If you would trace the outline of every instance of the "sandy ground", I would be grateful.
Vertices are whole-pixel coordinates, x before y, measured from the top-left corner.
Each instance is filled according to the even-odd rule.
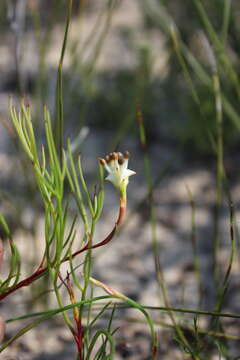
[[[153,144],[149,149],[154,179],[165,166],[171,165],[169,170],[155,189],[153,195],[157,221],[157,238],[159,245],[159,253],[169,294],[170,303],[175,306],[199,308],[198,285],[194,271],[191,238],[191,208],[187,187],[192,191],[196,207],[196,239],[205,297],[201,308],[211,309],[214,303],[214,289],[211,262],[213,231],[213,210],[215,195],[214,166],[206,165],[187,160],[179,152],[177,155],[173,146]],[[152,250],[152,236],[144,173],[143,157],[136,139],[129,137],[121,144],[121,150],[129,150],[132,155],[129,167],[137,172],[137,176],[131,179],[129,186],[128,215],[125,224],[111,243],[103,249],[94,252],[94,276],[108,285],[143,304],[155,306],[163,305],[162,299],[158,294]],[[14,233],[14,238],[23,257],[23,274],[28,273],[41,257],[43,249],[43,216],[40,212],[36,225],[34,238],[29,231],[32,225],[34,209],[29,198],[24,196],[26,185],[18,159],[13,151],[12,141],[4,126],[0,126],[0,175],[1,189],[10,194],[10,201],[4,194],[0,210],[10,219]],[[23,336],[0,355],[2,360],[65,360],[74,358],[75,350],[71,334],[64,326],[60,316],[53,321],[44,323]],[[141,20],[136,1],[123,1],[113,19],[112,28],[98,62],[99,71],[111,68],[134,66],[135,60],[131,53],[119,34],[123,28],[141,28]],[[150,359],[149,355],[150,339],[148,330],[142,322],[142,317],[135,311],[130,309],[118,312],[114,325],[120,328],[116,335],[117,353],[114,359],[145,360]],[[83,166],[90,183],[94,177],[98,157],[106,154],[106,146],[111,140],[111,133],[91,130],[82,146]],[[0,53],[5,55],[0,58],[0,69],[4,75],[1,83],[0,104],[1,119],[5,120],[8,106],[9,82],[14,65],[12,57],[11,35],[0,43]],[[117,215],[117,196],[110,184],[106,184],[106,200],[103,215],[97,227],[95,241],[101,239],[111,230]],[[1,304],[1,313],[5,319],[27,313],[34,296],[27,288],[10,297]],[[172,332],[160,325],[159,330],[159,359],[168,360],[184,359],[183,354],[172,339]],[[229,257],[229,219],[227,203],[224,199],[224,208],[221,212],[220,233],[221,250],[219,256],[221,272],[225,272]],[[22,60],[22,75],[27,76],[36,72],[37,57],[32,56],[35,52],[33,34],[26,34],[24,56]],[[239,263],[237,257],[234,263],[230,293],[223,310],[235,312],[239,311],[239,296],[236,290],[238,286]],[[49,53],[47,61],[49,68],[56,64],[58,58],[56,48],[60,48],[62,33],[61,28],[55,28],[52,37],[55,46]],[[156,69],[164,68],[166,57],[163,40],[158,38],[156,42],[161,53],[160,62],[155,62]],[[22,322],[15,322],[7,326],[6,339],[11,337],[23,326]],[[231,190],[236,206],[236,217],[238,220],[239,186],[236,178]],[[238,335],[240,325],[236,322],[226,322],[226,331]],[[96,21],[96,15],[90,13],[84,21],[85,33],[89,33],[92,22]],[[73,22],[71,30],[73,38],[77,37],[79,23]],[[229,170],[234,172],[235,164],[239,162],[237,157],[228,161]],[[240,347],[232,342],[232,357],[240,354]],[[154,320],[170,322],[167,317],[155,312]],[[49,307],[57,306],[53,295],[49,295]],[[24,227],[14,229],[15,215]],[[139,31],[134,33],[139,42],[145,41]],[[67,53],[65,66],[68,67],[70,60]],[[35,303],[33,310],[40,309],[41,305]],[[2,271],[7,269],[7,255],[5,261]],[[208,358],[214,360],[219,358],[214,354]],[[202,319],[202,326],[206,326],[206,319]],[[104,294],[97,289],[96,294]],[[37,284],[34,292],[39,291]],[[188,322],[193,325],[192,317]]]
[[[198,166],[188,171],[181,171],[187,166],[182,158],[178,160],[182,162],[181,170],[176,161],[174,174],[167,175],[153,193],[157,218],[157,237],[159,245],[159,254],[162,264],[171,304],[180,307],[199,308],[198,283],[193,270],[193,261],[191,241],[191,208],[186,188],[187,185],[194,195],[196,207],[196,229],[197,245],[205,296],[202,308],[212,308],[214,301],[214,288],[211,264],[212,234],[212,209],[214,198],[214,183],[213,170]],[[108,285],[143,304],[155,306],[163,305],[162,299],[158,296],[151,242],[151,227],[149,221],[149,210],[145,201],[146,191],[142,174],[143,170],[143,158],[130,139],[126,141],[126,147],[132,152],[131,167],[139,174],[129,183],[129,192],[128,215],[125,223],[120,232],[109,245],[94,252],[94,276]],[[63,327],[59,316],[55,322],[49,322],[41,325],[25,335],[3,353],[3,359],[59,359],[70,359],[75,350],[69,331]],[[148,329],[142,323],[142,316],[135,311],[129,309],[117,314],[115,325],[120,327],[116,337],[118,353],[115,359],[149,359],[149,338]],[[27,230],[31,221],[32,211],[30,207],[22,212],[21,217],[26,229],[24,230],[17,229],[14,234],[14,238],[24,258],[23,267],[27,273],[32,265],[27,265],[27,261],[34,265],[36,258],[36,248],[33,244],[34,240]],[[117,196],[110,184],[106,184],[106,200],[103,215],[96,229],[95,242],[104,237],[111,229],[117,214]],[[109,134],[105,133],[97,136],[90,135],[83,147],[83,164],[88,170],[89,178],[93,170],[97,155],[102,153]],[[26,304],[31,304],[33,295],[27,290],[24,290],[4,301],[1,306],[5,319],[30,311]],[[229,256],[229,228],[227,206],[221,215],[221,249],[219,256],[222,274],[226,270]],[[160,359],[182,359],[182,353],[170,339],[170,331],[160,326]],[[230,297],[228,297],[223,311],[239,312],[238,293],[234,290],[238,285],[239,262],[235,261],[233,268]],[[39,217],[36,234],[38,259],[43,250],[43,219]],[[7,326],[7,337],[12,336],[23,323],[16,322]],[[238,322],[233,322],[226,325],[226,331],[238,335]],[[151,156],[153,163],[162,160],[158,156],[160,149],[151,148]],[[155,320],[169,322],[168,318],[155,312],[153,315]],[[49,307],[56,307],[54,296],[49,297]],[[0,158],[1,168],[5,170],[4,161],[8,161],[7,156]],[[234,196],[239,194],[239,185],[232,188]],[[141,212],[133,210],[144,200]],[[17,168],[13,166],[9,171],[9,177]],[[238,352],[238,346],[233,345],[234,354]],[[103,295],[102,291],[96,289],[96,295]],[[35,305],[33,309],[41,309],[40,305]],[[206,326],[206,320],[202,319],[202,326]],[[38,284],[34,291],[39,292]],[[164,158],[164,148],[161,152]],[[131,318],[137,320],[132,323]],[[165,148],[166,153],[170,150]]]

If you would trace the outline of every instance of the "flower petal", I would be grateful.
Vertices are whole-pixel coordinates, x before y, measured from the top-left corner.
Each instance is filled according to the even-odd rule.
[[[129,180],[129,177],[136,174],[135,172],[127,168],[128,165],[129,153],[125,151],[124,156],[122,153],[118,153],[114,152],[107,155],[105,159],[101,159],[100,163],[103,165],[108,173],[106,180],[107,180],[113,183],[113,185],[117,187],[120,191],[126,190],[127,185]]]

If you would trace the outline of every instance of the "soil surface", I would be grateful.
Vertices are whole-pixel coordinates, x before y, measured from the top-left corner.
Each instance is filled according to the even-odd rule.
[[[213,310],[216,297],[216,283],[214,279],[212,262],[214,230],[215,198],[215,168],[213,160],[193,162],[172,145],[155,143],[148,148],[155,187],[152,195],[156,220],[156,235],[159,257],[163,271],[170,305],[178,307]],[[152,242],[152,225],[150,221],[149,199],[144,172],[144,161],[137,137],[133,135],[122,140],[120,151],[128,150],[131,154],[129,167],[138,174],[131,178],[128,189],[128,209],[126,221],[111,243],[105,247],[94,251],[93,276],[141,304],[153,306],[165,306],[156,278]],[[14,62],[12,57],[13,35],[8,34],[1,38],[0,49],[0,68],[3,75],[0,85],[0,172],[1,200],[0,211],[8,220],[13,233],[13,237],[22,256],[22,276],[30,273],[38,264],[44,251],[44,220],[42,211],[35,208],[26,182],[33,182],[32,173],[25,175],[17,154],[8,120],[8,100],[14,86]],[[75,358],[75,347],[72,336],[59,315],[54,320],[43,323],[19,338],[0,355],[2,360],[66,360]],[[135,29],[135,36],[142,41],[141,30],[142,21],[137,1],[123,1],[113,17],[111,29],[107,37],[97,65],[99,71],[112,69],[133,67],[135,63],[134,56],[121,38],[121,31],[131,28]],[[116,310],[114,326],[119,328],[115,336],[117,353],[113,359],[145,360],[150,359],[150,335],[141,315],[136,310],[128,309]],[[98,156],[104,156],[108,151],[108,145],[112,140],[112,132],[91,128],[81,145],[82,161],[88,183],[94,189]],[[37,283],[32,290],[24,289],[4,300],[0,306],[1,315],[6,319],[42,309],[44,305],[41,298],[35,301],[36,296],[43,291]],[[159,360],[179,360],[185,357],[173,337],[172,324],[168,315],[155,310],[151,312],[159,332]],[[219,214],[219,280],[227,270],[230,254],[230,229],[228,200],[224,197],[222,209]],[[116,220],[118,211],[118,197],[111,184],[106,183],[106,196],[103,214],[98,224],[94,241],[100,240],[110,232]],[[21,65],[22,76],[26,79],[35,77],[37,59],[35,55],[36,45],[33,33],[25,34],[21,44],[25,46],[24,55]],[[233,264],[230,287],[223,308],[224,312],[239,313],[239,260],[237,255]],[[226,159],[227,169],[233,179],[230,189],[235,206],[236,224],[238,219],[240,195],[239,179],[235,164],[239,162],[239,157],[235,155]],[[54,29],[52,36],[52,45],[46,63],[50,70],[57,63],[62,39],[63,31],[60,25]],[[5,340],[9,339],[30,321],[26,321],[7,323]],[[237,336],[239,332],[239,321],[224,320],[224,332]],[[166,55],[164,51],[164,38],[158,39],[152,34],[163,55],[160,62],[155,64],[157,70],[164,69]],[[91,10],[84,20],[85,30],[83,37],[87,38],[92,22],[96,20],[96,11]],[[193,317],[176,313],[176,317],[186,328],[194,326]],[[196,232],[192,233],[192,208],[189,190],[194,198]],[[193,242],[195,242],[201,277],[196,274],[193,253]],[[239,356],[240,352],[239,342],[229,342],[233,356]],[[217,350],[209,340],[211,355],[207,358],[213,360],[218,359]],[[79,24],[75,18],[71,28],[72,36],[77,38]],[[47,307],[52,308],[56,307],[54,294],[49,292]],[[200,327],[206,330],[209,320],[202,316],[199,320]],[[7,272],[8,258],[6,250],[2,273]],[[65,64],[66,69],[71,59],[67,53]],[[105,295],[101,290],[95,290],[96,295]],[[102,319],[100,323],[106,325],[106,319]],[[199,294],[200,286],[202,293],[201,300]],[[81,236],[81,223],[78,230]],[[41,201],[37,199],[41,210]],[[79,257],[78,264],[83,260]]]

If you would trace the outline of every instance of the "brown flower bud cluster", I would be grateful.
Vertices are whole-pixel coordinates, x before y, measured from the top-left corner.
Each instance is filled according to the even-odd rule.
[[[121,152],[112,152],[104,158],[99,158],[99,161],[101,165],[109,164],[113,162],[113,161],[117,161],[119,165],[121,165],[125,162],[124,161],[129,159],[130,155],[128,151],[125,151],[123,155]]]

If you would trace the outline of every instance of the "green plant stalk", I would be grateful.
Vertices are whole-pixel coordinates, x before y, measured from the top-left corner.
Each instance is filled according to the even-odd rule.
[[[33,274],[19,282],[15,285],[6,290],[3,294],[0,294],[0,301],[2,300],[20,288],[25,287],[23,286],[28,286],[35,281],[45,275],[48,271],[48,267],[44,267],[42,263],[41,264]],[[83,252],[87,250],[96,248],[105,245],[111,241],[117,229],[117,223],[116,223],[113,229],[105,239],[101,241],[96,244],[92,245],[88,242],[79,250],[75,251],[71,256],[65,256],[61,259],[61,263],[68,261]],[[119,213],[118,221],[119,223],[119,219],[123,216],[121,216],[122,213],[120,208]]]
[[[98,320],[96,319],[100,318],[107,308],[109,307],[110,303],[107,303],[100,311],[95,318],[91,322],[92,314],[92,304],[90,304],[89,308],[88,306],[86,320],[86,324],[84,328],[84,340],[85,348],[88,349],[90,341],[92,329],[91,323],[95,324],[94,323]],[[94,296],[94,288],[91,283],[90,290],[90,294],[89,298],[93,298]],[[82,320],[84,315],[82,313]]]
[[[109,30],[111,26],[112,18],[114,13],[116,0],[110,0],[109,2],[110,4],[107,10],[106,18],[104,21],[103,29],[99,33],[99,28],[103,19],[104,12],[101,12],[97,18],[96,22],[93,27],[92,30],[83,43],[79,51],[78,52],[79,42],[75,47],[74,53],[72,59],[71,68],[73,75],[72,85],[70,85],[70,95],[75,83],[75,79],[81,78],[82,85],[86,95],[86,99],[81,105],[79,112],[79,130],[83,127],[86,115],[89,105],[91,101],[93,84],[93,78],[97,62],[101,53],[101,49],[102,49]],[[87,53],[91,53],[88,58],[84,63],[82,56]],[[71,96],[69,96],[67,100],[71,101]],[[90,48],[89,44],[95,44]]]
[[[144,121],[140,107],[140,105],[138,105],[137,110],[137,119],[139,126],[139,133],[141,146],[143,151],[144,165],[145,174],[148,191],[149,196],[150,214],[150,219],[152,234],[152,243],[153,253],[156,255],[158,251],[157,238],[157,222],[154,208],[153,203],[153,183],[151,174],[151,170],[150,163],[147,151],[147,144],[144,123]]]
[[[63,147],[64,122],[63,109],[63,98],[62,75],[62,70],[65,52],[67,44],[68,38],[69,28],[72,10],[72,0],[68,0],[68,9],[67,13],[65,30],[63,43],[61,53],[60,59],[58,67],[57,83],[56,96],[56,118],[55,122],[56,134],[56,148],[58,149],[58,153],[60,158],[60,162],[62,165]]]
[[[229,227],[231,246],[231,251],[230,253],[228,266],[225,274],[223,280],[222,284],[219,288],[217,301],[216,303],[215,310],[216,312],[220,312],[224,301],[225,295],[227,291],[230,279],[230,276],[233,264],[235,252],[235,245],[234,226],[235,220],[233,203],[231,202],[230,201],[229,207],[230,211],[229,220]],[[217,328],[219,324],[219,322],[218,317],[214,322],[213,328]]]
[[[149,15],[156,25],[161,27],[165,32],[171,36],[171,29],[177,29],[176,25],[173,20],[164,7],[154,0],[148,1],[142,0],[142,4],[144,9]],[[180,45],[184,56],[193,69],[195,73],[201,81],[203,83],[212,91],[212,81],[211,77],[207,74],[205,70],[195,57],[191,53],[188,48],[178,36],[176,38],[178,42],[179,52],[180,50]],[[235,126],[240,131],[240,117],[238,113],[224,94],[222,94],[222,103],[224,111]],[[236,84],[236,80],[233,80],[235,87],[239,88],[238,84]],[[225,61],[229,62],[228,56],[225,56]],[[237,75],[233,75],[234,79],[238,76]],[[220,53],[217,51],[215,52],[218,54]],[[181,62],[185,60],[182,58]],[[186,79],[190,76],[187,75]],[[197,98],[194,95],[193,98]],[[199,6],[202,8],[202,5]],[[211,29],[212,27],[210,23]],[[239,92],[240,95],[240,89]],[[198,99],[197,102],[198,105]]]
[[[89,329],[89,330],[92,329],[93,326],[96,322],[110,306],[112,303],[112,301],[109,302],[105,304],[104,303],[102,308],[101,306],[101,308],[98,312],[98,313],[92,321],[90,321],[89,312],[88,310],[87,319],[87,323],[85,327],[85,331]],[[91,307],[92,309],[92,304],[93,303],[89,304],[89,308]],[[115,307],[116,306],[112,307],[115,308]],[[93,298],[92,296],[91,298]]]
[[[157,341],[156,334],[154,328],[153,322],[150,316],[146,310],[138,303],[119,292],[106,285],[98,280],[94,279],[96,278],[89,277],[89,281],[90,281],[95,285],[101,288],[111,296],[114,298],[121,300],[124,302],[128,303],[131,307],[135,308],[141,311],[145,318],[147,323],[149,326],[151,334],[152,342],[152,349],[153,359],[156,359],[157,351]]]
[[[94,210],[92,202],[85,179],[83,174],[81,162],[81,155],[79,155],[78,160],[78,170],[80,181],[82,185],[82,187],[87,199],[88,207],[90,211],[92,217],[94,217]]]
[[[93,54],[92,52],[91,58],[87,66],[87,71],[90,75],[92,73],[95,67],[105,40],[108,33],[108,31],[111,25],[112,18],[115,8],[117,1],[115,0],[109,0],[109,9],[107,9],[106,21],[105,21],[103,30],[101,32],[95,48],[93,50]]]
[[[93,250],[89,249],[85,257],[84,264],[84,271],[83,276],[84,282],[83,289],[81,297],[81,301],[87,300],[86,299],[87,293],[89,286],[89,280],[92,270],[92,251]],[[95,227],[95,222],[93,219],[92,223],[90,237],[91,240],[90,245],[92,244],[92,240],[94,235]],[[90,335],[90,329],[88,328],[84,331],[84,334],[83,343],[86,336],[86,339],[89,339]],[[79,307],[79,315],[82,323],[83,312],[84,308],[84,304]],[[90,308],[89,311],[91,311]]]
[[[213,84],[212,81],[212,77],[207,73],[203,67],[199,62],[193,55],[189,50],[187,46],[183,43],[181,43],[182,49],[185,56],[189,64],[192,68],[200,81],[205,85],[212,91]],[[226,114],[228,117],[232,122],[237,129],[240,130],[240,117],[238,113],[231,104],[227,97],[222,93],[221,96],[223,109]]]
[[[155,264],[155,268],[157,281],[162,294],[164,303],[170,309],[168,297],[163,274],[160,263],[158,252],[158,248],[156,232],[156,217],[153,204],[152,193],[153,190],[152,185],[152,178],[149,158],[147,150],[146,134],[145,133],[144,121],[140,107],[138,105],[137,112],[137,118],[139,126],[139,132],[141,145],[144,152],[144,163],[146,178],[149,194],[151,194],[150,201],[150,218],[152,234],[152,247]],[[195,360],[200,359],[194,352],[187,340],[181,329],[178,325],[171,311],[168,312],[170,318],[173,323],[175,330],[185,347],[189,349],[189,351]]]
[[[89,234],[89,222],[85,206],[82,195],[81,189],[79,185],[78,177],[72,154],[70,148],[70,141],[68,141],[68,157],[70,165],[71,172],[70,174],[70,170],[66,169],[66,173],[68,178],[71,189],[74,194],[75,200],[77,204],[79,210],[84,224],[84,230],[86,235]]]
[[[228,32],[230,21],[231,16],[232,0],[224,0],[223,15],[223,19],[222,32],[221,36],[223,45],[225,46],[227,41]]]
[[[226,334],[221,332],[211,331],[199,328],[198,326],[197,329],[198,333],[216,338],[222,338],[236,341],[240,341],[240,336],[238,336],[230,334]],[[174,326],[173,325],[160,320],[155,320],[154,323],[155,326],[159,326],[168,328],[173,329],[174,329]],[[184,332],[185,331],[191,331],[193,334],[196,330],[196,329],[187,325],[184,325],[182,324],[180,325]],[[145,321],[143,320],[137,318],[127,317],[126,320],[130,322],[136,323],[142,323]]]
[[[34,209],[33,214],[33,218],[30,231],[34,241],[33,242],[35,253],[37,253],[38,249],[36,241],[36,232],[39,216],[37,196],[37,191],[36,184],[34,184],[32,180],[32,176],[30,176],[31,165],[26,157],[23,153],[20,148],[20,144],[14,132],[12,136],[15,144],[23,174],[26,180],[28,191],[28,197],[32,204]],[[25,99],[22,99],[21,108],[21,112],[23,117],[27,117],[31,123],[30,107],[24,104]],[[10,112],[11,116],[16,118],[18,117],[15,110],[13,108],[11,101],[10,102]],[[32,134],[32,142],[35,142],[34,134]],[[29,139],[29,146],[32,146],[31,143]],[[8,288],[9,282],[5,283]],[[17,223],[22,221],[16,219]],[[34,288],[31,288],[32,292],[34,291]],[[22,130],[22,134],[24,134],[23,129]],[[26,127],[24,131],[26,132]]]
[[[194,315],[205,316],[214,316],[222,318],[240,319],[240,314],[234,313],[218,312],[203,310],[191,309],[187,308],[167,307],[157,306],[153,306],[141,304],[142,307],[147,310],[167,312],[170,311],[178,313],[185,313]],[[75,306],[79,306],[83,303],[80,301],[75,304],[71,304],[64,307],[61,311],[57,308],[45,311],[40,312],[36,312],[20,316],[13,318],[6,319],[6,323],[9,323],[30,318],[41,316],[46,314],[70,310]],[[125,308],[129,308],[129,306],[121,302],[116,302],[115,305],[122,309]],[[106,296],[102,297],[93,298],[97,301],[98,300],[108,299],[112,297]],[[100,302],[99,306],[104,306],[108,303]],[[86,305],[88,302],[92,303],[92,299],[91,300],[86,300]],[[98,309],[96,306],[95,308],[97,311]]]
[[[86,360],[90,360],[92,359],[91,355],[94,347],[99,337],[104,335],[106,339],[106,340],[110,345],[110,355],[109,355],[103,359],[106,359],[113,360],[113,357],[115,353],[114,344],[113,339],[109,332],[105,330],[98,330],[94,336],[88,348],[88,350],[86,356]]]
[[[88,291],[89,282],[91,278],[92,260],[92,252],[91,248],[90,248],[85,258],[84,267],[83,278],[84,276],[84,283],[81,300],[83,301],[86,299],[87,289]],[[124,185],[120,190],[120,202],[118,219],[117,220],[114,227],[116,230],[120,226],[122,222],[125,217],[126,208],[127,204],[127,197],[126,188]],[[92,244],[92,240],[94,235],[96,223],[96,221],[93,217],[92,222],[90,234],[90,247]],[[82,317],[83,313],[83,308],[81,305],[79,309],[80,318]],[[87,328],[87,332],[83,335],[88,339],[90,335],[89,332],[89,328]],[[80,178],[81,180],[81,175]]]
[[[213,73],[212,78],[213,89],[215,98],[216,118],[217,139],[216,166],[217,170],[216,171],[216,203],[215,208],[214,229],[214,233],[213,256],[213,264],[215,284],[219,283],[218,282],[218,270],[217,259],[219,248],[219,221],[220,211],[222,203],[223,191],[224,170],[223,159],[223,144],[222,121],[223,121],[222,114],[222,104],[220,86],[220,81],[219,77],[217,73]]]
[[[181,328],[176,321],[172,311],[170,310],[171,306],[169,305],[169,301],[166,287],[162,269],[161,270],[161,266],[159,262],[159,257],[158,255],[155,259],[156,269],[158,284],[161,289],[165,306],[169,309],[168,314],[172,322],[177,335],[180,341],[184,348],[188,349],[189,353],[190,353],[194,360],[201,360],[201,357],[197,354],[195,353],[195,349],[191,346],[189,342],[185,336]]]
[[[225,51],[224,46],[224,45],[214,29],[202,4],[201,0],[193,0],[193,2],[198,12],[204,26],[212,42],[213,46],[215,49],[216,53],[218,53],[218,59],[220,62],[224,67],[227,72],[230,79],[235,88],[238,98],[240,98],[240,85],[237,73],[230,62],[228,55]]]
[[[103,206],[104,192],[103,186],[104,180],[104,175],[102,166],[99,163],[99,171],[100,191],[98,195],[99,196],[95,195],[94,204],[92,202],[83,174],[80,158],[79,155],[78,168],[81,183],[87,199],[90,211],[92,218],[92,222],[91,229],[89,237],[90,246],[94,235],[95,229],[96,224],[101,214]],[[91,274],[92,262],[92,253],[91,248],[85,257],[84,266],[84,283],[83,287],[81,287],[75,276],[75,283],[78,288],[81,288],[82,300],[85,299],[89,283],[89,275]],[[86,347],[88,347],[90,336],[91,326],[86,325],[84,332],[84,343]],[[83,314],[83,307],[79,307],[79,315],[81,319]],[[88,312],[88,321],[90,321],[91,311],[91,303]],[[91,292],[90,298],[93,297],[93,288]],[[74,271],[73,274],[74,277]]]
[[[89,223],[84,203],[80,187],[78,182],[78,178],[71,151],[70,150],[70,142],[68,142],[68,152],[70,163],[72,175],[68,172],[68,177],[73,191],[74,187],[76,190],[76,200],[81,213],[85,228],[85,233],[88,239],[89,249],[85,257],[84,264],[84,269],[83,274],[84,284],[81,291],[81,299],[83,302],[86,298],[87,290],[88,290],[89,278],[91,272],[92,262],[92,250],[91,252],[92,241],[94,234],[96,222],[94,218],[94,211],[92,203],[90,196],[83,174],[80,158],[80,155],[78,158],[78,169],[79,179],[84,193],[87,199],[88,205],[92,218],[91,229],[89,233]],[[79,323],[82,324],[82,316],[83,308],[81,305],[79,308]],[[89,335],[84,333],[84,337]]]
[[[189,71],[184,58],[182,54],[181,47],[181,41],[178,33],[175,26],[172,25],[170,28],[170,34],[175,52],[178,60],[183,72],[185,78],[190,90],[192,96],[195,102],[199,107],[200,111],[201,109],[201,103],[196,89],[193,82]]]
[[[83,302],[79,302],[75,304],[71,304],[63,307],[40,313],[44,315],[32,323],[26,326],[22,329],[15,335],[5,342],[4,342],[0,348],[0,353],[5,349],[12,343],[17,339],[27,332],[31,330],[39,324],[49,319],[55,315],[62,312],[73,309],[74,307],[79,306],[83,304],[89,304],[96,301],[112,298],[111,296],[102,296],[86,300]],[[20,318],[23,319],[23,317],[19,317],[18,319],[20,320]],[[29,317],[29,316],[30,315],[26,316]]]
[[[156,0],[148,0],[150,1],[141,0],[141,4],[143,8],[143,9],[154,21],[157,25],[161,26],[166,33],[169,33],[170,29],[170,28],[173,24],[175,26],[174,22],[172,18],[169,14],[164,5],[158,1]]]
[[[145,98],[145,94],[147,86],[151,81],[151,77],[152,63],[150,55],[146,56],[141,56],[141,53],[138,48],[138,58],[139,58],[134,80],[134,87],[131,92],[133,92],[131,96],[133,99],[128,105],[128,109],[126,112],[126,116],[122,119],[119,127],[116,131],[113,139],[110,143],[109,149],[117,149],[122,140],[125,136],[134,126],[135,121],[136,117],[136,108],[139,103],[144,103]]]
[[[54,288],[55,295],[60,309],[64,307],[61,296],[59,291],[59,287],[57,286],[57,282],[59,275],[59,273],[60,269],[50,269],[50,273],[52,281]],[[74,333],[72,321],[70,319],[66,311],[63,311],[62,313],[65,324],[66,324],[72,333]]]
[[[116,296],[103,296],[90,299],[86,300],[83,302],[79,302],[75,304],[71,304],[63,307],[41,312],[37,312],[17,317],[5,320],[7,324],[12,322],[41,316],[41,318],[36,320],[32,324],[28,325],[21,330],[14,336],[11,339],[4,343],[0,349],[0,353],[9,345],[18,338],[28,331],[42,322],[63,311],[72,310],[75,306],[79,306],[84,303],[85,305],[89,304],[106,299],[114,298]],[[200,310],[196,310],[184,308],[178,308],[170,307],[172,308],[160,307],[155,307],[151,306],[141,305],[141,308],[145,309],[161,311],[167,311],[167,312],[171,311],[183,313],[212,316],[240,319],[240,314],[235,314],[219,312],[212,312]],[[117,303],[116,306],[126,307],[127,306],[121,303]],[[210,331],[209,335],[213,337],[215,332]],[[233,340],[237,340],[237,338],[231,335],[229,335]],[[103,306],[107,304],[101,303]],[[128,307],[132,305],[128,303]],[[197,331],[201,332],[201,328]],[[228,335],[224,334],[225,338]]]
[[[200,266],[199,257],[197,252],[197,248],[196,227],[196,207],[192,192],[188,186],[186,186],[189,199],[191,208],[191,240],[193,252],[193,257],[195,276],[196,274],[196,280],[198,284],[199,298],[199,307],[201,303],[201,299],[203,292],[203,286],[202,282]]]
[[[4,293],[0,294],[0,301],[2,300],[14,292],[23,287],[28,286],[43,276],[49,271],[48,267],[43,267],[41,264],[36,270],[33,274],[12,286],[8,289]],[[64,257],[61,259],[61,263],[68,261],[81,253],[89,249],[90,249],[90,247],[89,243],[86,243],[81,249],[76,251],[75,253],[70,256]],[[114,228],[108,236],[103,240],[98,243],[91,246],[92,249],[95,248],[102,246],[108,243],[112,239],[114,235],[116,230],[116,225]]]
[[[46,102],[47,94],[46,78],[46,62],[47,52],[51,44],[53,29],[53,22],[49,21],[45,24],[44,29],[41,26],[41,17],[40,13],[37,8],[33,7],[34,8],[30,9],[33,21],[34,31],[36,39],[37,48],[38,54],[38,69],[35,89],[35,99],[37,103],[37,109],[36,113],[40,115],[42,107]],[[41,128],[40,116],[37,116],[37,122],[36,126],[38,135]]]

